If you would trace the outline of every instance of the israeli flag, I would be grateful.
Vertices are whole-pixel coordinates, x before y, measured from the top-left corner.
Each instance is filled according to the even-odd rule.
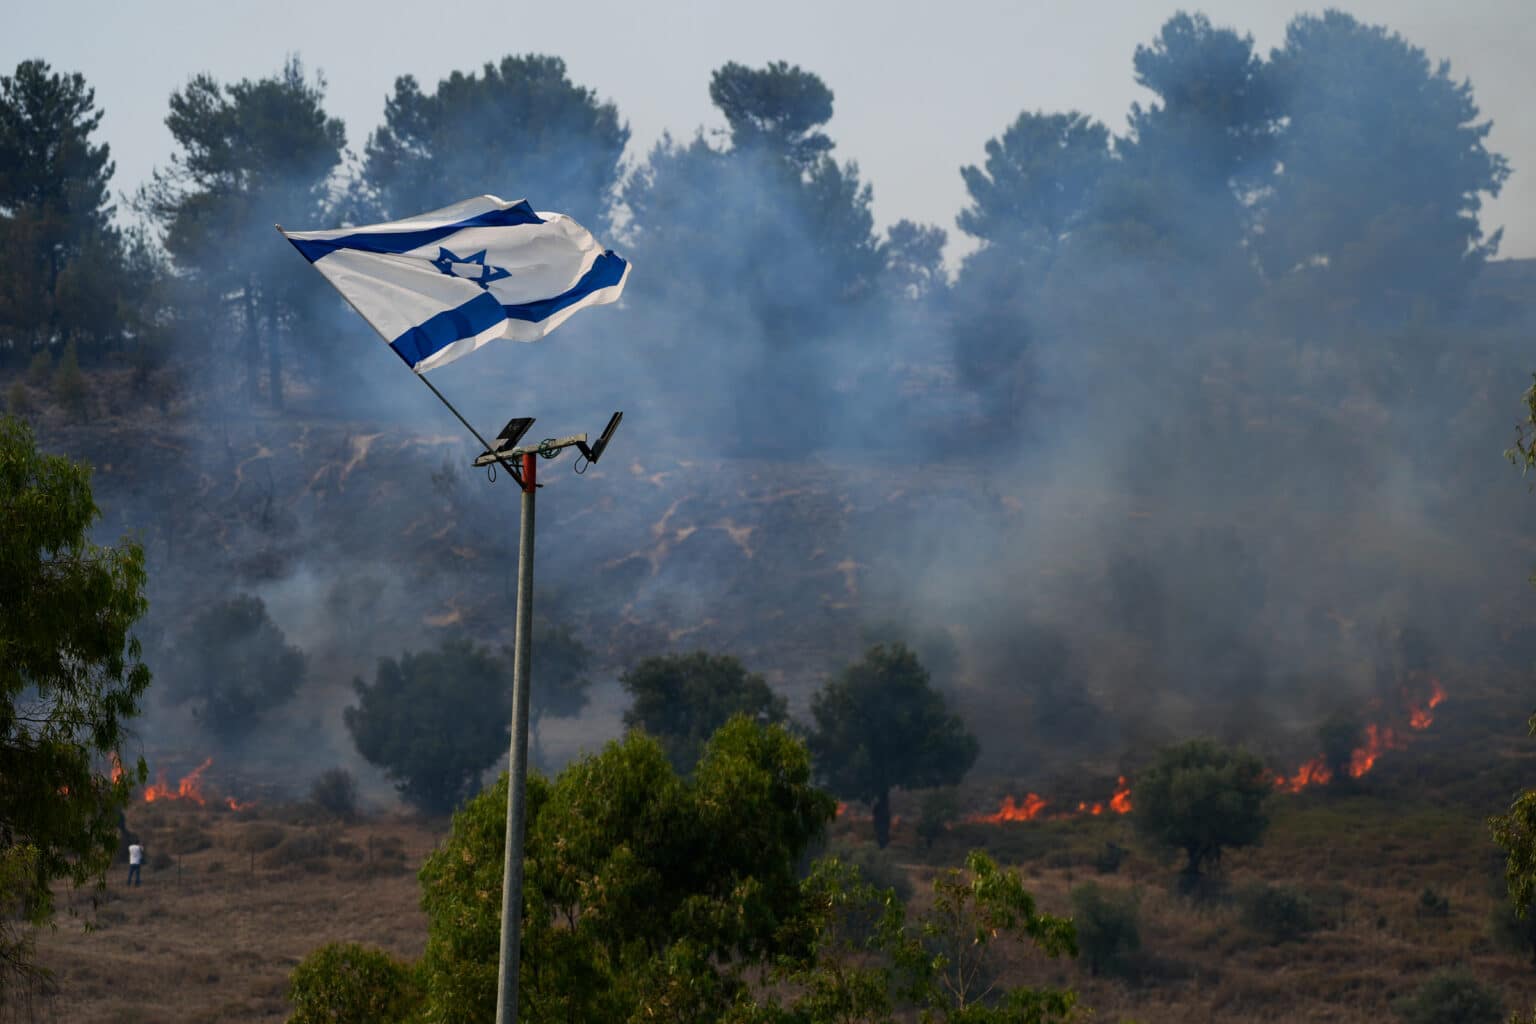
[[[587,229],[560,213],[535,212],[526,200],[507,202],[489,194],[403,220],[348,229],[282,232],[414,371],[421,373],[455,360],[492,340],[536,341],[580,309],[618,300],[629,272],[628,262],[602,247]]]

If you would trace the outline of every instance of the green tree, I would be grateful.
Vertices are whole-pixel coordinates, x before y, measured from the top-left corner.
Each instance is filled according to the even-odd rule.
[[[601,234],[614,196],[629,135],[613,102],[600,102],[595,92],[570,81],[564,61],[554,56],[530,54],[485,64],[480,74],[455,72],[439,82],[434,93],[424,94],[413,76],[399,77],[385,107],[384,124],[368,138],[362,176],[387,217],[403,217],[446,205],[476,191],[494,193],[509,199],[527,198],[540,210],[564,211]]]
[[[245,393],[253,405],[258,396],[263,347],[267,357],[267,395],[274,408],[283,405],[283,338],[299,333],[325,289],[302,262],[273,242],[273,224],[310,225],[327,219],[334,173],[341,160],[346,137],[341,121],[325,115],[323,80],[308,81],[296,56],[275,76],[223,86],[209,75],[199,75],[172,96],[166,124],[179,149],[168,169],[156,171],[150,184],[141,190],[136,204],[160,224],[162,239],[195,303],[218,312],[208,329],[213,334],[238,334],[245,367]]]
[[[961,230],[985,243],[988,259],[1008,261],[1039,274],[1047,270],[1063,243],[1091,209],[1099,182],[1112,166],[1108,131],[1102,124],[1077,111],[1062,113],[1022,112],[1000,137],[987,140],[985,167],[965,166],[960,169],[970,203],[956,218]]]
[[[223,740],[237,740],[248,736],[272,710],[293,697],[305,681],[308,660],[300,648],[287,644],[285,635],[271,619],[262,600],[250,595],[240,595],[211,605],[198,614],[180,636],[166,673],[166,694],[176,704],[190,704],[203,725]]]
[[[108,548],[91,543],[87,535],[100,514],[91,494],[89,469],[61,457],[40,455],[29,428],[9,417],[0,419],[0,687],[0,899],[8,909],[0,918],[0,1006],[5,1004],[16,974],[30,972],[30,935],[25,926],[48,923],[54,912],[53,882],[101,885],[118,846],[118,813],[128,802],[131,786],[147,777],[142,759],[114,780],[106,762],[121,747],[151,676],[130,631],[146,610],[143,551],[130,541]]]
[[[510,673],[507,664],[490,652],[463,638],[446,639],[436,651],[404,652],[399,659],[381,658],[372,686],[357,678],[353,682],[359,705],[344,710],[344,721],[360,755],[382,768],[405,800],[428,814],[445,814],[479,791],[481,776],[508,750],[510,735]]]
[[[359,945],[337,943],[321,947],[308,955],[294,970],[289,982],[288,999],[294,1007],[287,1024],[387,1024],[404,1020],[420,998],[410,967],[380,950]]]
[[[1182,874],[1187,884],[1195,882],[1205,867],[1219,866],[1222,849],[1258,844],[1267,826],[1266,803],[1274,789],[1260,760],[1243,750],[1220,747],[1208,740],[1196,740],[1161,750],[1153,764],[1138,776],[1132,791],[1133,821],[1138,832],[1148,841],[1168,849],[1184,851],[1187,860]]]
[[[942,695],[931,687],[927,670],[903,644],[871,646],[861,661],[848,666],[813,697],[811,706],[815,727],[809,741],[819,772],[838,796],[869,802],[873,812],[874,833],[879,847],[888,845],[890,832],[890,789],[957,785],[973,765],[980,747],[958,716],[950,712]]]
[[[1136,81],[1158,98],[1149,106],[1131,105],[1128,136],[1117,143],[1118,168],[1104,212],[1117,207],[1121,216],[1106,219],[1123,240],[1130,225],[1135,224],[1137,248],[1155,246],[1158,252],[1192,265],[1207,286],[1219,279],[1224,287],[1255,283],[1244,248],[1251,197],[1268,182],[1273,164],[1274,133],[1279,111],[1263,62],[1254,52],[1252,37],[1212,25],[1205,15],[1179,12],[1166,21],[1152,44],[1137,47],[1133,60]]]
[[[1041,913],[1016,873],[999,869],[984,853],[972,851],[963,870],[949,869],[935,875],[930,908],[914,921],[890,891],[878,891],[864,882],[856,871],[835,861],[819,862],[805,882],[805,914],[791,925],[808,936],[794,947],[802,952],[782,958],[774,975],[775,988],[764,993],[762,1002],[739,1006],[727,1019],[733,1024],[819,1024],[826,1021],[888,1023],[914,1009],[922,1021],[949,1024],[1046,1024],[1076,1020],[1076,994],[1070,990],[1003,986],[1003,967],[1031,948],[1053,958],[1077,953],[1072,920]],[[872,932],[861,925],[873,913],[879,920]],[[791,997],[786,1005],[779,997],[786,989]]]
[[[530,780],[520,989],[524,1021],[649,1020],[686,1021],[715,1019],[745,991],[745,971],[787,951],[784,924],[803,915],[797,866],[804,851],[832,817],[833,801],[810,785],[810,764],[804,748],[780,726],[761,726],[739,715],[712,737],[691,779],[679,777],[656,739],[636,733],[568,766],[552,784],[535,774]],[[423,965],[426,1020],[490,1021],[494,1013],[507,792],[505,774],[496,786],[474,799],[455,818],[451,835],[420,872],[430,933]]]
[[[985,165],[961,167],[969,203],[956,220],[961,230],[982,241],[981,248],[964,260],[953,291],[954,362],[962,383],[981,394],[991,415],[1007,421],[1021,414],[1033,389],[1032,354],[1042,316],[1041,299],[1051,271],[1071,239],[1086,227],[1085,218],[1097,208],[1100,183],[1114,166],[1107,128],[1077,111],[1062,113],[1022,112],[1000,137],[987,140]]]
[[[1536,789],[1529,789],[1519,794],[1504,815],[1491,817],[1488,821],[1495,843],[1502,848],[1506,856],[1505,877],[1510,903],[1517,915],[1524,919],[1530,912],[1532,903],[1536,901]],[[1531,735],[1536,736],[1536,714],[1527,722]]]
[[[76,422],[86,422],[89,418],[89,397],[79,363],[75,343],[69,343],[53,375],[52,388],[54,397]]]
[[[1410,994],[1397,999],[1393,1005],[1394,1012],[1406,1024],[1498,1024],[1503,1018],[1503,1002],[1496,991],[1480,983],[1467,970],[1451,968],[1437,971]]]
[[[1492,123],[1481,121],[1470,81],[1453,79],[1446,61],[1433,66],[1424,51],[1383,27],[1363,24],[1340,10],[1298,16],[1288,25],[1284,45],[1271,53],[1269,74],[1285,117],[1275,156],[1283,169],[1258,206],[1263,229],[1255,242],[1271,279],[1300,278],[1315,296],[1370,317],[1401,317],[1426,303],[1444,308],[1458,300],[1480,268],[1497,251],[1499,231],[1485,239],[1477,216],[1484,196],[1496,197],[1509,173],[1507,161],[1484,146]]]
[[[758,449],[824,443],[827,418],[837,405],[829,393],[830,381],[803,373],[804,360],[847,352],[853,334],[847,330],[880,294],[886,269],[884,248],[874,230],[871,193],[854,164],[836,162],[823,127],[832,113],[832,92],[815,74],[779,61],[757,69],[730,63],[713,72],[710,96],[727,120],[727,146],[712,145],[702,131],[688,144],[664,137],[625,184],[622,197],[630,216],[627,244],[638,264],[668,267],[666,277],[636,296],[637,308],[664,325],[683,307],[695,312],[694,329],[685,334],[669,330],[657,338],[655,354],[675,368],[677,379],[696,379],[699,352],[691,337],[732,337],[732,346],[711,348],[708,361],[732,381],[751,388],[760,400],[739,403],[735,386],[719,388],[717,416],[735,424],[733,442]],[[727,296],[719,290],[721,280],[734,282]]]
[[[1072,890],[1073,921],[1080,955],[1088,964],[1091,975],[1124,973],[1127,969],[1126,957],[1140,950],[1139,901],[1133,892],[1112,893],[1095,883],[1089,882]]]
[[[114,168],[108,145],[91,141],[104,117],[82,75],[55,73],[44,61],[30,60],[20,63],[12,75],[0,77],[0,245],[8,256],[0,273],[0,363],[23,366],[33,353],[56,349],[73,340],[88,358],[137,336],[142,346],[148,333],[160,266],[140,234],[120,232],[114,225],[109,187]]]
[[[531,676],[533,685],[530,706],[531,756],[535,766],[544,766],[544,755],[540,739],[545,718],[567,718],[577,716],[587,705],[590,680],[586,674],[591,662],[591,653],[569,627],[545,622],[535,624],[532,640]],[[504,647],[503,656],[511,665],[513,651]]]
[[[727,655],[713,655],[701,650],[685,655],[655,656],[642,660],[622,675],[619,681],[634,702],[624,715],[625,726],[643,729],[660,742],[676,772],[690,772],[710,736],[735,714],[746,714],[767,722],[782,722],[786,716],[786,701],[772,690],[761,676],[748,672],[738,659]]]

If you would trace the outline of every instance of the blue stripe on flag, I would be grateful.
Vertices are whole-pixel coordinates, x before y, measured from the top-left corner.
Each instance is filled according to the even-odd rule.
[[[452,224],[434,228],[403,232],[359,232],[330,239],[319,240],[289,239],[294,246],[312,263],[337,250],[346,249],[385,254],[399,254],[430,244],[461,230],[479,227],[498,227],[545,223],[535,212],[526,199],[508,208],[492,210]]]
[[[446,346],[462,339],[473,337],[505,320],[508,316],[503,306],[487,292],[483,292],[472,300],[458,307],[436,314],[423,323],[412,328],[390,342],[390,347],[412,368]]]
[[[391,341],[390,346],[412,368],[452,343],[475,336],[505,319],[514,319],[535,323],[542,321],[604,288],[615,286],[622,280],[627,263],[611,251],[605,251],[573,287],[561,295],[545,300],[504,306],[486,291],[467,303],[435,315]]]
[[[627,263],[610,250],[603,253],[576,284],[570,290],[556,297],[523,304],[509,305],[504,307],[506,317],[531,322],[541,321],[579,301],[597,290],[616,285],[621,281]]]

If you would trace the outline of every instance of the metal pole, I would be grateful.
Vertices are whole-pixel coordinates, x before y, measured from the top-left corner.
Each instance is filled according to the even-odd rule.
[[[518,1017],[518,993],[523,876],[523,852],[526,818],[525,792],[528,740],[533,568],[537,454],[527,453],[522,458],[522,491],[515,634],[514,639],[511,746],[509,756],[508,806],[502,896],[502,929],[500,949],[496,1024],[516,1024]]]

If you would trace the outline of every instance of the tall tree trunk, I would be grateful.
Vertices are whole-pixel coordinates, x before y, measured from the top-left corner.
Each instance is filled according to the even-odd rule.
[[[259,369],[260,343],[255,294],[256,283],[254,275],[248,277],[244,293],[245,317],[245,353],[246,373],[245,390],[248,403],[254,408],[259,396]]]
[[[882,791],[873,804],[873,822],[877,845],[882,849],[888,845],[890,837],[890,814],[889,789]]]
[[[273,408],[279,410],[283,408],[283,390],[281,370],[280,332],[275,318],[269,315],[267,322],[268,329],[267,346],[269,357],[269,397]]]

